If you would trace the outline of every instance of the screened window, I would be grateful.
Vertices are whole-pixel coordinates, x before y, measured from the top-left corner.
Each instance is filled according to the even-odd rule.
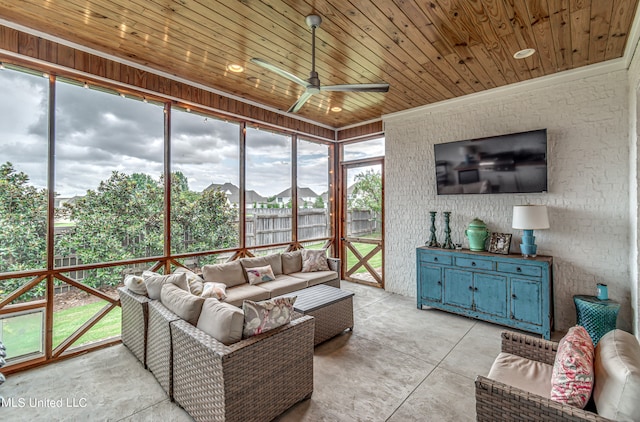
[[[297,155],[298,213],[298,240],[324,238],[330,236],[330,221],[329,186],[329,145],[298,139]]]
[[[291,137],[286,135],[247,127],[246,139],[246,246],[257,246],[282,243],[291,241],[292,224],[291,199]]]
[[[375,157],[383,157],[385,154],[385,138],[381,137],[365,141],[344,144],[342,149],[343,153],[343,161],[351,161],[365,159]]]
[[[40,74],[32,74],[6,68],[0,72],[0,272],[7,272],[41,268],[46,267],[47,197],[48,139],[48,88],[49,80]],[[18,282],[0,281],[0,298],[19,287]]]
[[[59,80],[56,84],[56,162],[55,185],[58,198],[59,229],[56,238],[56,266],[97,263],[163,255],[163,188],[164,120],[162,106],[93,89],[85,89],[80,85]]]
[[[234,248],[239,246],[238,227],[239,185],[239,124],[231,123],[178,108],[173,108],[171,118],[171,136],[172,202],[171,229],[172,249],[173,253],[182,253]]]

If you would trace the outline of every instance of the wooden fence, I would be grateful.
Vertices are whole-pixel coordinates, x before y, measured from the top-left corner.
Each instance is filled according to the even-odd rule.
[[[247,209],[246,222],[246,247],[285,243],[291,241],[292,221],[292,214],[290,208],[264,209]],[[330,236],[329,210],[320,208],[311,209],[301,208],[298,212],[298,240],[303,241],[309,239],[324,238]],[[347,214],[348,232],[349,236],[362,236],[379,231],[379,223],[374,212],[355,210]],[[81,264],[73,252],[64,256],[58,255],[53,258],[56,269],[63,266],[72,266]],[[81,280],[86,276],[84,271],[73,271],[66,275],[76,280]],[[191,236],[187,234],[183,240],[186,244],[192,242]],[[140,237],[128,240],[132,243],[140,242]],[[142,268],[131,268],[132,271],[142,271]]]

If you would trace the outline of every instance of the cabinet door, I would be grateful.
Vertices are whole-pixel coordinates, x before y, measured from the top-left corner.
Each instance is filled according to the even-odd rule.
[[[507,278],[503,276],[476,273],[474,276],[474,304],[475,310],[481,312],[502,317],[507,317]]]
[[[444,269],[444,298],[443,302],[446,304],[462,307],[466,309],[471,309],[473,298],[473,273],[469,271],[465,271],[452,269]]]
[[[541,285],[539,280],[532,280],[521,278],[511,278],[511,318],[516,320],[534,324],[541,325],[542,321],[541,316]]]
[[[422,264],[420,268],[420,278],[422,299],[425,300],[441,302],[442,300],[442,282],[441,278],[442,270],[440,267],[435,267]]]

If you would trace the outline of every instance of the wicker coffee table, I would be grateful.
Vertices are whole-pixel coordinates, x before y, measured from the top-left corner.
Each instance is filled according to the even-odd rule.
[[[353,299],[354,293],[337,288],[321,284],[295,292],[297,298],[294,304],[294,309],[299,312],[305,315],[312,315],[315,319],[315,324],[314,345],[317,345],[339,334],[346,329],[353,329]]]

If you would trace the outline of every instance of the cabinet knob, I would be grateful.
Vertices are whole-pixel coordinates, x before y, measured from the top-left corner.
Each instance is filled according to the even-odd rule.
[[[469,286],[468,289],[471,291],[473,291],[473,286]]]
[[[439,281],[438,280],[437,285],[441,285],[440,286],[443,284],[441,283],[443,282]]]
[[[516,270],[518,272],[522,272],[522,269],[519,267],[517,267]]]
[[[512,294],[511,296],[513,299],[517,299],[517,298],[516,294]]]
[[[477,265],[475,264],[477,263],[473,262],[472,261],[471,266],[475,267]]]
[[[478,291],[478,288],[476,287],[474,287],[474,291]]]
[[[433,260],[435,262],[439,261],[438,260],[438,257],[434,257]]]

